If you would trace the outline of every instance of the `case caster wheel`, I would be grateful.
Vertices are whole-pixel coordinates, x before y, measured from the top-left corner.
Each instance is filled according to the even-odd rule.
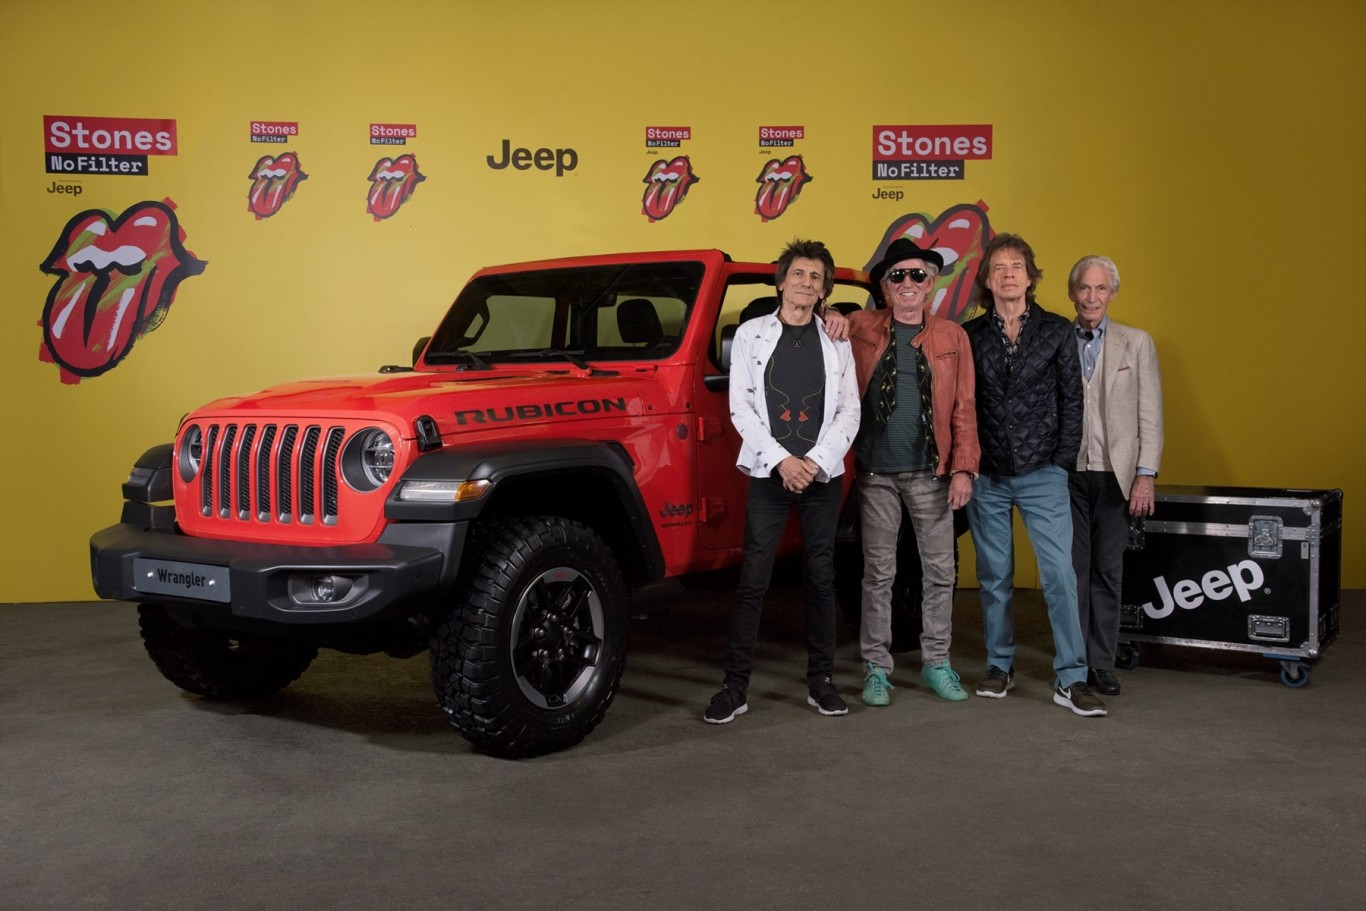
[[[1281,681],[1287,688],[1304,688],[1309,682],[1310,674],[1309,669],[1295,662],[1282,662],[1282,667],[1280,673]]]
[[[1137,668],[1140,663],[1140,655],[1138,649],[1132,645],[1126,643],[1119,646],[1117,650],[1115,662],[1116,667],[1125,670],[1131,670]]]

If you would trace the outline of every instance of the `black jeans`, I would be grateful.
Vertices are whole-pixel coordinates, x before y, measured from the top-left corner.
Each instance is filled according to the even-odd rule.
[[[1073,563],[1076,574],[1080,625],[1086,644],[1087,662],[1092,669],[1113,670],[1119,637],[1123,560],[1129,529],[1128,503],[1113,472],[1093,471],[1072,472],[1069,479],[1073,525]]]
[[[724,661],[725,684],[745,693],[753,666],[763,600],[768,589],[778,547],[792,508],[797,507],[804,544],[807,596],[808,684],[814,684],[832,675],[835,643],[834,548],[842,486],[837,478],[827,483],[814,482],[799,494],[785,490],[779,476],[750,479],[748,494],[743,562],[731,616],[730,640]]]

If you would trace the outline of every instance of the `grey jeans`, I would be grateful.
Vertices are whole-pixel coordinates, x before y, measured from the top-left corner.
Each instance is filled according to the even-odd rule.
[[[891,671],[891,590],[896,574],[897,539],[901,521],[901,505],[904,500],[914,529],[923,569],[923,622],[920,640],[923,665],[948,664],[952,623],[952,594],[956,573],[953,554],[954,536],[952,512],[948,503],[948,482],[928,470],[893,474],[858,473],[864,567],[861,600],[860,648],[864,661]]]

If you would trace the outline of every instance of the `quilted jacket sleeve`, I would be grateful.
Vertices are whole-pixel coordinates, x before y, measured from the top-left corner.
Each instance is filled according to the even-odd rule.
[[[1076,467],[1077,454],[1080,450],[1083,432],[1084,408],[1084,398],[1079,357],[1070,324],[1063,322],[1063,337],[1058,347],[1056,374],[1058,409],[1058,428],[1057,443],[1050,460],[1053,464],[1070,471]]]

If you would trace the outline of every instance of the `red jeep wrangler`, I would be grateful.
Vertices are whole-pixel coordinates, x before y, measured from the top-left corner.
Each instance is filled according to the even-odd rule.
[[[213,402],[185,417],[173,443],[148,449],[125,482],[122,520],[90,540],[95,590],[103,597],[138,602],[145,647],[164,676],[185,690],[213,699],[246,699],[274,693],[301,675],[322,647],[408,657],[430,647],[435,692],[452,725],[476,745],[502,755],[531,756],[576,744],[602,719],[616,691],[625,659],[630,589],[645,582],[736,567],[742,556],[745,478],[735,467],[739,443],[728,409],[728,345],[743,312],[775,308],[772,264],[737,263],[718,250],[587,257],[485,268],[463,289],[431,338],[418,343],[413,367],[389,367],[372,374],[293,383]],[[865,304],[870,290],[865,274],[841,268],[831,302]]]

